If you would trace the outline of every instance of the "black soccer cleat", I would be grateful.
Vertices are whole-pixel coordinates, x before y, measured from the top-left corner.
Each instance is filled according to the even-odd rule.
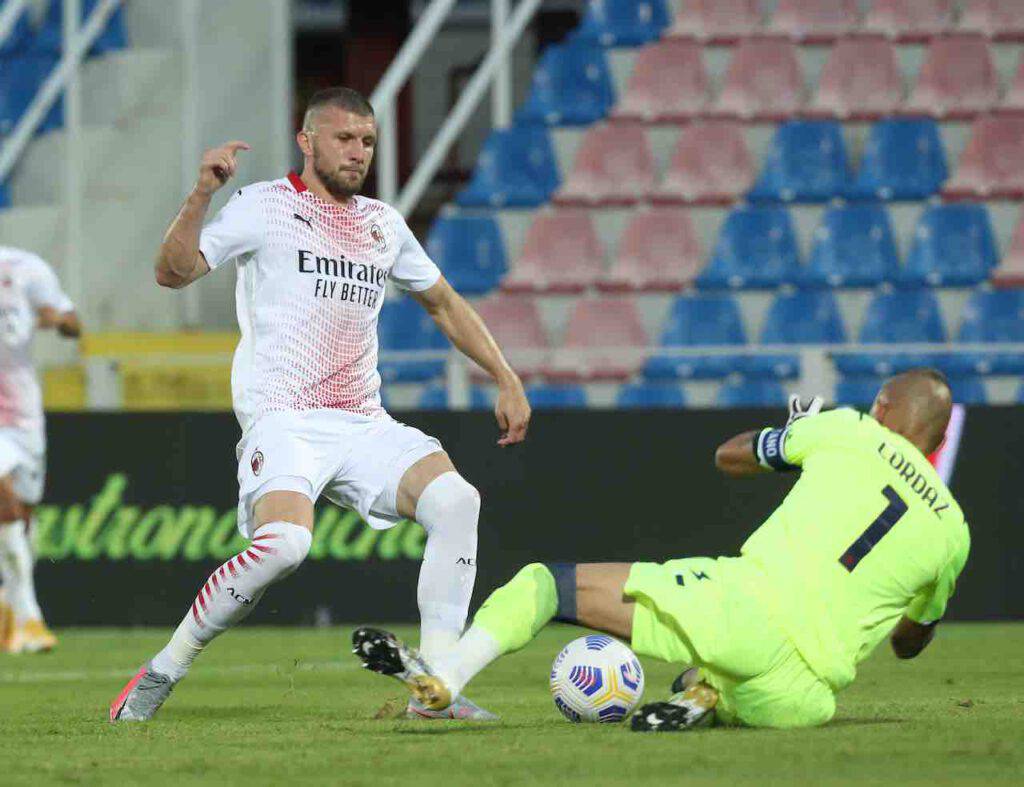
[[[436,675],[417,650],[407,646],[389,632],[369,627],[360,627],[353,632],[352,640],[353,648],[352,652],[362,660],[363,667],[379,674],[392,677],[406,684],[415,700],[431,711],[441,711],[452,705],[453,696],[443,680]]]
[[[681,693],[694,686],[700,681],[700,671],[698,667],[689,667],[677,676],[671,685],[670,689],[673,695]]]
[[[352,633],[352,653],[358,656],[362,661],[365,668],[382,675],[395,676],[405,671],[402,661],[400,652],[401,646],[397,638],[389,632],[369,627],[359,627]]]
[[[714,720],[714,711],[718,698],[717,692],[705,684],[697,683],[681,693],[677,693],[667,702],[652,703],[642,706],[631,718],[631,729],[636,732],[676,732],[704,726],[710,726]],[[677,681],[685,677],[685,672]]]

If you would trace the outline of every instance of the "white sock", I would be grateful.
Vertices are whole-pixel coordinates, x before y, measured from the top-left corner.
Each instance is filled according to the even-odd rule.
[[[421,494],[416,507],[416,520],[427,531],[427,540],[419,578],[417,596],[421,619],[420,650],[429,662],[436,659],[455,645],[464,629],[476,575],[477,527],[480,509],[480,496],[476,489],[453,470],[440,475],[427,485]]]
[[[467,631],[454,648],[438,658],[432,665],[452,693],[453,697],[458,695],[474,676],[502,654],[501,647],[491,634],[479,626],[474,625]]]
[[[259,601],[267,587],[291,574],[302,563],[309,551],[312,535],[307,528],[285,522],[273,522],[261,526],[247,549],[230,559],[211,574],[165,648],[152,659],[153,669],[177,681],[185,675],[199,652],[219,634],[244,619]]]
[[[0,566],[9,603],[11,607],[16,625],[21,625],[30,620],[42,620],[42,615],[35,592],[33,572],[34,558],[24,521],[0,524]]]

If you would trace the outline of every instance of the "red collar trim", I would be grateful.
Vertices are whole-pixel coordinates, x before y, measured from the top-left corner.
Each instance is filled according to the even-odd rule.
[[[297,193],[307,192],[308,188],[299,175],[294,172],[289,172],[287,175],[288,180]]]

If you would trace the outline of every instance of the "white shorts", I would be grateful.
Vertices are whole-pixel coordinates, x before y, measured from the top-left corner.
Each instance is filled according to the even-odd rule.
[[[21,502],[31,505],[38,504],[42,497],[45,480],[45,441],[36,433],[10,427],[2,427],[0,431],[0,477],[11,476],[14,490]]]
[[[308,411],[271,413],[260,418],[242,438],[237,448],[239,492],[238,529],[245,537],[252,537],[253,506],[263,495],[273,491],[295,491],[305,494],[314,503],[322,494],[337,505],[357,511],[374,529],[388,529],[401,519],[396,507],[398,486],[405,472],[425,456],[444,450],[439,441],[414,428],[389,418],[375,419],[339,410],[312,410]]]

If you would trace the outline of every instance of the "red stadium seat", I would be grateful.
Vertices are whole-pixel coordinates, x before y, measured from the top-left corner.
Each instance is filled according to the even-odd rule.
[[[682,129],[665,177],[652,194],[652,201],[664,203],[691,202],[709,204],[730,204],[749,189],[755,177],[755,166],[740,125],[731,121],[707,121],[690,124]]]
[[[713,43],[731,43],[743,37],[755,34],[761,25],[761,18],[758,0],[688,0],[669,32],[670,36],[692,37]]]
[[[607,291],[678,291],[692,282],[704,261],[704,254],[688,211],[680,208],[648,208],[635,213],[623,233],[613,267],[598,284],[599,289]]]
[[[633,375],[640,368],[648,338],[642,325],[633,299],[621,295],[578,299],[571,314],[562,347],[554,352],[552,364],[547,373],[553,380],[623,380]]]
[[[1011,112],[1024,112],[1024,57],[1021,57],[1017,69],[1008,89],[1007,90],[999,107],[1000,110]]]
[[[882,36],[852,37],[839,40],[833,48],[822,72],[817,92],[809,108],[810,114],[860,119],[871,118],[895,112],[903,101],[903,79],[894,46]]]
[[[944,191],[946,197],[957,198],[983,197],[1017,199],[1024,197],[1024,117],[1012,116],[982,117],[973,124],[971,136],[962,155],[956,172]]]
[[[737,47],[725,77],[721,94],[714,108],[714,114],[745,119],[779,120],[799,112],[804,102],[805,84],[795,45],[791,42],[778,39],[760,37],[746,39]]]
[[[580,146],[572,170],[554,199],[555,203],[571,205],[629,205],[644,197],[654,185],[655,163],[642,126],[632,123],[598,124],[587,131]]]
[[[925,41],[936,35],[950,31],[953,27],[953,0],[875,0],[865,19],[864,28],[868,32],[879,33],[904,42]]]
[[[1024,4],[1017,0],[970,0],[960,18],[960,28],[966,31],[981,33],[996,40],[1024,41]]]
[[[520,257],[512,263],[511,269],[502,286],[507,292],[580,292],[594,284],[603,272],[604,254],[587,211],[574,209],[556,209],[539,211],[529,228]]]
[[[977,33],[936,38],[931,42],[916,85],[909,98],[906,107],[912,114],[926,114],[938,117],[963,117],[986,111],[995,106],[999,99],[999,85],[998,74],[991,56],[987,39]]]
[[[628,86],[613,113],[616,117],[665,121],[682,120],[701,113],[706,109],[709,98],[709,83],[702,56],[702,46],[694,41],[680,40],[667,40],[648,45],[640,51]]]
[[[538,375],[546,364],[549,344],[535,301],[529,297],[497,294],[476,304],[476,309],[502,348],[510,363],[520,375],[528,377]],[[483,375],[481,371],[475,376]]]
[[[767,26],[771,32],[783,34],[806,43],[829,41],[853,31],[858,27],[860,18],[857,0],[832,0],[825,2],[818,0],[779,0],[778,8]]]

